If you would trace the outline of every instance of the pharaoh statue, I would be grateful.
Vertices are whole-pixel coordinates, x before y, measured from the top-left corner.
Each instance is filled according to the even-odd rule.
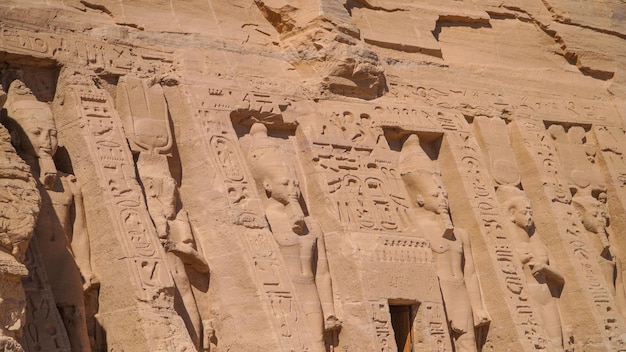
[[[176,286],[175,310],[179,313],[184,321],[196,348],[201,349],[203,328],[201,317],[187,272],[187,266],[201,274],[206,274],[210,271],[208,265],[197,249],[187,212],[180,207],[177,184],[171,173],[168,159],[171,155],[173,140],[170,128],[169,114],[162,87],[158,84],[149,84],[146,80],[135,77],[127,76],[119,80],[117,95],[117,108],[124,124],[124,129],[132,150],[137,156],[137,171],[145,194],[148,211],[153,222],[158,236],[166,252],[166,260]]]
[[[17,341],[20,337],[24,321],[26,297],[21,279],[29,275],[24,263],[27,246],[33,234],[40,203],[39,195],[28,166],[17,155],[11,144],[9,132],[0,126],[0,178],[3,182],[3,187],[0,191],[0,335],[0,351],[18,352],[23,351]],[[4,104],[7,96],[0,86],[0,109]]]
[[[57,170],[53,158],[57,150],[57,132],[51,109],[46,103],[39,102],[29,88],[21,80],[16,80],[10,85],[7,102],[7,114],[14,127],[11,132],[13,142],[20,155],[30,167],[32,174],[38,181],[38,186],[42,201],[41,209],[36,225],[34,238],[41,252],[41,257],[49,279],[54,299],[67,332],[72,351],[91,351],[86,323],[84,299],[84,292],[99,284],[92,272],[90,258],[90,246],[85,217],[81,187],[74,176]]]
[[[454,227],[450,218],[447,195],[443,187],[440,174],[435,163],[423,150],[417,135],[413,134],[407,138],[402,147],[400,159],[400,173],[412,200],[416,205],[416,218],[421,231],[430,243],[445,307],[450,331],[454,341],[456,352],[477,351],[474,327],[483,326],[490,322],[490,318],[484,306],[481,290],[474,266],[469,234],[462,229]]]
[[[599,199],[605,199],[606,193],[601,193],[597,199],[591,196],[586,195],[573,197],[572,201],[584,226],[587,231],[593,247],[596,258],[608,287],[615,298],[616,304],[622,315],[626,314],[626,293],[623,280],[621,264],[611,247],[611,237],[609,227],[609,218],[605,203]]]
[[[563,275],[550,263],[548,251],[536,232],[530,200],[526,196],[523,191],[516,187],[510,186],[499,186],[498,195],[509,218],[514,226],[516,249],[523,268],[529,293],[536,306],[542,321],[542,325],[545,329],[553,350],[563,350],[563,333],[558,301],[565,282]]]
[[[264,191],[265,214],[285,264],[299,301],[301,304],[310,330],[323,348],[324,333],[341,328],[335,315],[331,282],[328,266],[322,229],[311,217],[305,215],[300,203],[300,190],[295,170],[279,147],[268,137],[265,125],[256,122],[250,129],[251,142],[248,157],[248,161],[257,186]]]

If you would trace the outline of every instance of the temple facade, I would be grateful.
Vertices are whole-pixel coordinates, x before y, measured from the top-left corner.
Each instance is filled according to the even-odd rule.
[[[623,1],[523,0],[410,1],[406,0],[3,0],[0,4],[0,224],[0,351],[17,352],[333,352],[626,351],[626,239],[626,137],[626,8]]]

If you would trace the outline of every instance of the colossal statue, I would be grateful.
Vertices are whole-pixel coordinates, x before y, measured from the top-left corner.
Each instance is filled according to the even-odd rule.
[[[525,274],[528,290],[542,320],[542,324],[553,348],[557,350],[563,350],[563,333],[558,301],[565,282],[563,275],[550,263],[548,251],[536,232],[530,200],[526,196],[519,188],[511,186],[500,186],[498,193],[511,222],[515,225],[515,245]]]
[[[49,278],[55,302],[62,318],[70,341],[72,351],[91,351],[90,342],[87,332],[83,292],[98,284],[97,280],[91,269],[89,240],[80,185],[74,176],[57,170],[53,158],[58,146],[56,128],[51,109],[47,104],[37,100],[30,89],[21,80],[15,80],[10,85],[7,102],[7,115],[14,123],[11,135],[14,144],[20,155],[30,167],[34,177],[38,180],[38,187],[43,202],[36,226],[34,237],[41,251],[41,256]]]
[[[329,272],[322,229],[311,217],[304,214],[300,201],[300,189],[295,170],[279,147],[268,137],[265,125],[257,123],[251,127],[250,134],[252,138],[248,159],[251,170],[257,184],[265,193],[265,214],[271,230],[278,244],[299,301],[306,316],[308,325],[316,340],[323,347],[324,332],[340,328],[340,321],[335,317],[331,280]]]
[[[444,189],[436,165],[426,154],[420,145],[419,137],[412,133],[402,145],[400,164],[400,173],[410,195],[416,206],[416,217],[422,233],[430,243],[436,265],[437,274],[443,298],[450,330],[457,352],[477,351],[474,330],[474,326],[483,326],[491,321],[483,303],[481,289],[475,271],[469,235],[465,230],[453,226],[450,218],[447,194]]]

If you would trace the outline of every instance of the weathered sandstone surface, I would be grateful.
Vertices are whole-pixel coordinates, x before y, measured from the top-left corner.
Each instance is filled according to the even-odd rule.
[[[307,351],[311,352],[412,351],[626,351],[626,71],[626,3],[622,0],[394,0],[1,0],[0,11],[0,351],[23,352]]]

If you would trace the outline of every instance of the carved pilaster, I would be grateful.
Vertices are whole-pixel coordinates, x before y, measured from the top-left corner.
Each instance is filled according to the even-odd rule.
[[[515,258],[513,243],[505,229],[492,181],[481,151],[465,120],[458,113],[430,113],[435,117],[441,127],[445,131],[439,157],[443,178],[449,192],[451,212],[455,226],[461,226],[470,233],[478,277],[489,277],[493,287],[493,278],[497,279],[499,286],[497,290],[483,290],[487,308],[492,317],[489,335],[498,333],[499,329],[516,332],[518,339],[505,342],[510,348],[528,351],[545,348],[546,340],[537,324],[529,298],[521,268]],[[508,312],[496,310],[495,306],[507,306]],[[487,336],[484,349],[493,344]],[[488,253],[488,257],[475,254]],[[479,333],[477,339],[482,339]]]
[[[106,92],[92,85],[87,83],[65,86],[64,123],[69,124],[68,130],[75,130],[84,139],[69,138],[68,149],[72,148],[78,160],[80,156],[92,159],[93,165],[74,165],[92,181],[85,184],[85,197],[99,197],[106,205],[108,218],[106,238],[119,244],[116,262],[109,263],[118,270],[124,270],[128,278],[117,290],[105,287],[101,289],[100,316],[104,328],[113,332],[107,335],[108,346],[123,346],[128,343],[128,332],[118,331],[126,325],[121,320],[134,325],[129,331],[138,330],[145,340],[135,339],[132,344],[136,350],[165,351],[174,351],[182,348],[193,349],[193,345],[181,319],[173,309],[173,296],[174,284],[164,259],[164,253],[154,229],[139,185],[136,180],[134,162],[123,132],[120,120]],[[126,296],[113,305],[111,301],[122,289],[127,293],[133,292],[135,301]],[[122,309],[129,312],[121,319]],[[100,213],[91,218],[106,216]],[[99,247],[96,240],[95,250]],[[95,265],[103,265],[96,261]]]

